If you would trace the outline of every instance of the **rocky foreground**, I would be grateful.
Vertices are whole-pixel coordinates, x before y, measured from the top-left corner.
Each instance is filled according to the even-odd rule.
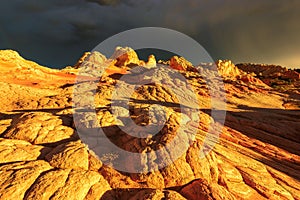
[[[217,65],[224,82],[226,97],[226,116],[224,127],[215,119],[210,116],[211,110],[209,90],[203,76],[184,58],[173,57],[169,62],[163,62],[187,79],[195,92],[199,101],[201,120],[196,126],[198,130],[194,140],[185,153],[168,166],[145,173],[130,173],[115,170],[113,166],[107,165],[97,158],[93,150],[98,145],[92,146],[84,144],[78,134],[73,117],[73,101],[74,85],[81,66],[92,68],[108,61],[100,52],[88,53],[74,66],[59,70],[50,69],[24,59],[12,50],[0,51],[0,172],[0,200],[33,199],[57,199],[61,200],[80,199],[182,199],[300,199],[300,77],[298,72],[278,66],[250,64],[235,65],[229,61],[218,61]],[[137,88],[130,101],[130,114],[135,123],[142,125],[151,123],[148,116],[151,104],[160,104],[166,107],[166,123],[158,135],[149,136],[145,139],[133,137],[118,129],[118,122],[113,118],[110,106],[114,85],[122,83],[121,75],[128,73],[133,66],[142,65],[145,69],[132,76],[142,81],[148,77],[147,73],[156,63],[154,56],[150,56],[148,62],[140,61],[135,52],[128,48],[118,48],[116,53],[125,53],[120,57],[110,61],[111,65],[105,72],[97,87],[95,97],[97,124],[90,125],[105,128],[107,137],[121,148],[129,151],[142,153],[154,151],[172,140],[176,131],[181,125],[177,99],[171,91],[158,84],[148,84]],[[222,128],[222,133],[213,149],[204,157],[199,157],[199,152],[206,137],[208,128],[213,123]],[[87,73],[80,75],[80,81],[76,84],[83,88],[96,79]],[[165,77],[160,77],[165,84],[176,82]],[[89,127],[89,118],[80,123]],[[156,155],[162,159],[168,159],[169,155]],[[155,159],[147,157],[146,161],[155,163]],[[204,69],[212,66],[207,64]]]

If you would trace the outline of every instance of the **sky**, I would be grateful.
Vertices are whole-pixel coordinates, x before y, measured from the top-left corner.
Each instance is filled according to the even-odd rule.
[[[290,68],[300,68],[300,1],[296,0],[50,0],[12,0],[0,2],[0,49],[12,49],[18,51],[23,57],[37,62],[42,65],[54,68],[62,68],[66,66],[75,64],[83,53],[92,49],[106,39],[120,32],[139,27],[162,27],[179,31],[195,39],[204,47],[214,60],[223,59],[229,59],[236,63],[246,62],[257,63],[277,64]]]

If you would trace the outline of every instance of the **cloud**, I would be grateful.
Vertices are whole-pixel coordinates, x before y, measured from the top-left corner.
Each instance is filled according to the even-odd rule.
[[[160,3],[161,0],[129,0],[85,0],[88,2],[93,2],[98,4],[102,6],[116,6],[122,4],[129,6],[135,6],[146,5],[150,6],[151,5],[155,5],[159,3]]]
[[[205,47],[214,59],[232,59],[236,62],[254,62],[281,63],[287,66],[295,66],[297,62],[296,55],[300,55],[300,33],[299,14],[300,2],[292,0],[279,0],[275,2],[270,0],[261,1],[257,0],[250,1],[230,0],[226,1],[216,0],[209,1],[205,0],[142,0],[138,1],[128,0],[59,0],[47,1],[29,0],[25,1],[13,0],[1,3],[0,10],[0,48],[11,48],[17,50],[26,57],[54,67],[63,66],[74,63],[81,54],[94,48],[98,43],[115,34],[133,28],[147,26],[156,26],[174,29],[193,37]]]
[[[89,2],[93,2],[97,3],[101,5],[104,5],[107,6],[105,5],[114,6],[122,2],[121,0],[86,0]]]

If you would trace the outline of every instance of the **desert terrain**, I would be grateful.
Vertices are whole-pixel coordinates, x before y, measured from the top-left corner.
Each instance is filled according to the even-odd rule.
[[[0,200],[37,199],[81,200],[104,199],[185,199],[197,200],[246,199],[300,199],[300,72],[279,66],[247,63],[235,64],[228,60],[216,62],[218,73],[222,80],[226,102],[224,109],[215,111],[226,113],[223,123],[212,116],[211,96],[214,95],[208,86],[205,78],[211,65],[202,64],[202,74],[189,62],[183,58],[174,57],[167,61],[157,61],[154,56],[150,56],[148,61],[142,61],[131,48],[117,48],[123,55],[108,61],[110,64],[100,80],[91,74],[79,71],[83,68],[94,70],[108,62],[107,58],[98,52],[87,53],[75,64],[60,70],[48,68],[22,58],[17,52],[10,50],[0,50],[0,196]],[[95,145],[87,144],[84,137],[78,135],[78,126],[103,128],[108,139],[119,147],[129,152],[144,154],[162,148],[176,137],[176,131],[185,126],[180,120],[181,115],[179,99],[166,87],[173,84],[180,89],[182,83],[163,76],[158,77],[164,84],[146,84],[138,87],[130,98],[130,118],[138,125],[151,125],[149,118],[150,106],[161,105],[165,107],[166,121],[159,133],[145,138],[140,138],[129,135],[119,128],[121,122],[114,119],[111,106],[112,94],[117,84],[123,85],[122,75],[127,75],[141,82],[150,77],[149,70],[159,74],[154,66],[159,63],[167,65],[175,72],[186,79],[191,86],[198,100],[200,121],[193,126],[198,131],[184,129],[187,133],[179,141],[191,141],[186,151],[177,158],[171,164],[156,170],[147,170],[150,165],[157,166],[156,160],[172,159],[172,153],[160,156],[153,153],[156,157],[145,157],[146,161],[140,165],[148,168],[135,173],[121,171],[103,161],[95,152],[99,144],[95,138]],[[74,95],[75,87],[84,88],[79,95],[83,97],[90,92],[90,85],[96,83],[94,98],[95,110],[91,111],[87,110],[81,121],[74,121]],[[213,124],[221,130],[219,137],[212,139],[213,147],[204,157],[200,157],[199,153],[207,138],[209,127]],[[142,66],[143,70],[136,72],[129,71],[135,66]],[[97,120],[92,120],[88,117],[87,112],[95,113]],[[124,165],[129,165],[135,162],[125,158]],[[79,101],[84,105],[85,98]],[[191,116],[186,116],[189,122]],[[188,108],[188,103],[183,106]]]

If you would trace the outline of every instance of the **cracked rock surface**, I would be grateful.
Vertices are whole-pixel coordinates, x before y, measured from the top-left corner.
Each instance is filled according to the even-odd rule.
[[[250,64],[235,65],[229,61],[217,61],[216,66],[220,75],[210,71],[214,64],[205,64],[194,66],[183,58],[173,57],[167,62],[156,62],[155,57],[150,55],[148,62],[139,60],[137,55],[132,49],[118,47],[112,58],[107,58],[98,52],[88,53],[73,67],[69,67],[62,70],[53,70],[24,59],[12,50],[0,51],[0,103],[0,199],[58,199],[63,200],[76,199],[80,200],[105,199],[190,199],[194,200],[203,199],[211,200],[232,199],[300,199],[300,119],[299,72],[263,66],[262,70],[254,70]],[[221,89],[226,97],[225,107],[220,106],[222,101]],[[220,135],[211,134],[220,129]],[[220,83],[224,84],[223,88],[218,87]],[[98,77],[100,70],[103,77]],[[226,113],[222,122],[222,114]]]

